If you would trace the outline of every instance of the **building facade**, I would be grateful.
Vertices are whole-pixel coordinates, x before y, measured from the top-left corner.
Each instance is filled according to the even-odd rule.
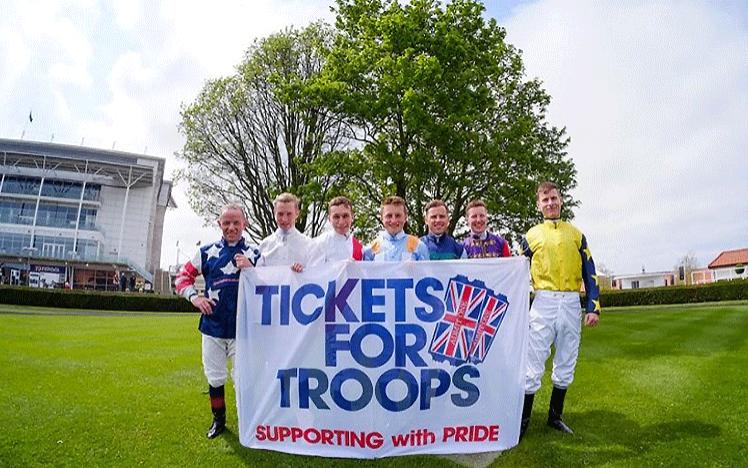
[[[707,268],[700,268],[690,272],[691,276],[691,284],[696,285],[705,284],[709,284],[714,282],[713,272]]]
[[[164,215],[167,207],[175,207],[171,194],[171,182],[164,179],[165,159],[150,156],[67,145],[18,140],[0,139],[0,261],[2,265],[3,282],[51,287],[66,286],[89,289],[132,289],[136,284],[147,289],[160,262]]]
[[[612,285],[613,289],[632,289],[649,288],[667,286],[673,286],[675,283],[675,276],[673,272],[641,272],[643,273],[624,275],[617,275],[613,276]]]

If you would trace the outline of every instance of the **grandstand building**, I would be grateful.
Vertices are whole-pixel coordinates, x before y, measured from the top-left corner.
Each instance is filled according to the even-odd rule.
[[[0,263],[3,283],[37,286],[108,290],[133,287],[149,289],[160,263],[164,215],[167,208],[176,206],[171,196],[171,182],[164,179],[165,160],[157,157],[68,145],[18,140],[0,139]]]

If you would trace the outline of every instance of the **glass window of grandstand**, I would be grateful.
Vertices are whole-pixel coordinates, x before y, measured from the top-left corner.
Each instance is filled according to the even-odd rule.
[[[42,226],[75,229],[77,220],[78,210],[78,206],[68,206],[50,203],[40,203],[37,215],[37,225]]]
[[[97,184],[87,184],[84,190],[83,199],[87,201],[100,201],[101,186]]]
[[[33,222],[34,214],[36,203],[31,201],[22,201],[0,200],[0,223],[9,224],[31,225]]]
[[[37,215],[37,225],[39,226],[75,229],[78,216],[78,207],[52,203],[40,203]],[[33,222],[35,206],[35,202],[7,201],[0,201],[0,223],[31,225]],[[80,229],[89,230],[96,230],[97,210],[92,208],[82,208],[80,214]]]
[[[81,210],[80,218],[80,222],[79,229],[92,230],[96,230],[96,221],[97,209],[86,209]]]
[[[30,236],[28,235],[11,233],[0,233],[0,253],[4,254],[25,255],[29,253]]]
[[[45,197],[50,197],[72,199],[78,200],[81,197],[82,183],[78,182],[55,180],[45,180],[42,189],[41,195]]]
[[[640,288],[640,284],[638,280],[635,280],[631,282],[631,288],[634,289],[638,289]]]
[[[40,178],[17,176],[6,176],[2,186],[2,193],[29,195],[38,195],[39,191],[39,187],[41,182]]]
[[[78,200],[81,196],[81,191],[83,190],[83,200],[88,201],[99,201],[101,189],[101,186],[97,184],[88,184],[83,188],[83,183],[78,182],[55,180],[45,180],[42,190],[42,196],[49,197],[72,199]]]
[[[72,254],[67,253],[73,251],[74,242],[73,238],[63,237],[37,235],[34,239],[34,245],[41,257],[64,259],[70,257]]]
[[[70,255],[77,259],[88,260],[94,260],[98,258],[98,241],[93,240],[79,239],[78,244],[77,250],[77,254],[72,254]]]

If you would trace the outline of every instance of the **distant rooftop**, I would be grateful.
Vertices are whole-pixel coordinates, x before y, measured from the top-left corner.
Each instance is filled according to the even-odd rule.
[[[742,249],[730,250],[721,252],[707,267],[710,269],[735,266],[740,264],[748,266],[748,248],[744,248]]]

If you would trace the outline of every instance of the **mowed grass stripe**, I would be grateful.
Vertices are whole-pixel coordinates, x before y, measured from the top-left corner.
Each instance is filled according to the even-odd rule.
[[[15,409],[14,421],[27,423],[34,421],[34,429],[23,436],[36,453],[25,463],[57,464],[61,460],[137,461],[137,452],[147,456],[150,447],[159,445],[158,435],[160,424],[179,431],[181,424],[170,406],[191,398],[197,403],[190,391],[200,383],[199,353],[183,339],[195,322],[169,320],[166,327],[162,318],[83,317],[5,317],[6,323],[18,330],[17,352],[7,356],[10,381],[16,383],[16,393],[26,397]],[[36,423],[41,415],[44,419]]]
[[[329,461],[265,451],[249,450],[239,444],[235,408],[229,408],[228,421],[231,432],[211,442],[204,437],[211,418],[205,380],[201,372],[199,335],[196,316],[148,317],[6,315],[0,333],[0,343],[6,352],[0,354],[0,368],[7,369],[0,395],[6,403],[0,413],[8,423],[7,430],[0,434],[0,465],[23,466],[98,465],[102,466],[163,465],[199,466],[216,464],[266,466],[326,465]],[[434,460],[430,457],[407,457],[395,461],[398,466],[421,466]],[[228,384],[226,396],[230,406],[235,399],[233,387]],[[343,463],[359,466],[358,461],[348,461]]]
[[[200,366],[199,336],[196,315],[65,316],[65,315],[4,315],[0,335],[3,407],[0,413],[7,425],[0,435],[0,465],[14,466],[65,465],[131,466],[135,464],[200,466],[214,464],[280,466],[369,466],[446,466],[451,462],[435,457],[392,458],[377,462],[321,459],[245,449],[237,443],[235,410],[228,411],[231,432],[212,442],[203,437],[211,416]],[[570,438],[544,427],[550,384],[547,375],[537,399],[530,431],[521,445],[498,458],[497,466],[573,466],[585,464],[619,466],[682,465],[736,466],[746,460],[746,395],[744,374],[748,360],[748,305],[731,303],[699,306],[631,308],[607,311],[598,329],[585,329],[577,375],[567,397],[566,420],[578,433]],[[229,384],[227,397],[233,402],[233,390]]]
[[[530,431],[521,445],[500,457],[501,464],[531,466],[605,465],[616,466],[686,465],[733,466],[744,465],[746,458],[747,408],[744,384],[740,384],[748,362],[746,335],[748,331],[748,306],[743,304],[689,306],[680,311],[675,308],[644,307],[622,311],[607,311],[597,329],[585,329],[575,381],[570,388],[566,408],[566,420],[578,433],[572,438],[560,437],[544,425],[551,383],[547,375],[538,395]]]

